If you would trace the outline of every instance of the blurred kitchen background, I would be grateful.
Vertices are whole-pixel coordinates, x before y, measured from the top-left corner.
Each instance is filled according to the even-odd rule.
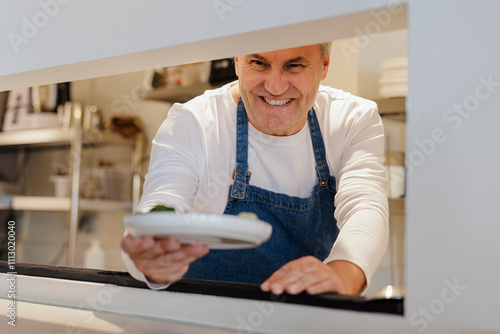
[[[122,218],[133,211],[141,192],[143,178],[148,169],[150,143],[173,103],[184,102],[210,88],[219,86],[234,78],[233,64],[229,58],[208,62],[165,68],[155,68],[154,64],[144,71],[0,93],[0,244],[6,243],[7,221],[16,221],[16,262],[62,265],[117,270],[125,270],[120,253],[120,243],[123,232]],[[391,231],[390,244],[367,293],[385,285],[404,286],[404,274],[405,114],[405,100],[408,86],[407,29],[374,35],[365,35],[333,42],[329,75],[322,83],[376,101],[385,126],[386,136],[386,161],[389,184],[388,189],[391,211],[390,225]],[[7,258],[6,250],[1,249],[0,256],[3,260]]]

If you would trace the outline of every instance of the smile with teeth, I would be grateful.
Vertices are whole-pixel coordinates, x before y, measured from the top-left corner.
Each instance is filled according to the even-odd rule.
[[[265,102],[271,105],[276,106],[281,106],[286,104],[290,102],[292,99],[277,100],[269,99],[265,97],[262,97]]]

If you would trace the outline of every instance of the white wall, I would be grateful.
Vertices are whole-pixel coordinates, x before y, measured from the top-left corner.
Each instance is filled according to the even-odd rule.
[[[500,44],[496,42],[500,26],[498,18],[500,2],[491,0],[476,1],[424,0],[411,2],[409,20],[410,97],[408,106],[407,161],[415,167],[409,178],[407,204],[407,222],[408,264],[407,269],[408,315],[421,323],[414,329],[419,329],[426,324],[434,330],[500,329],[498,281],[500,281],[500,268],[498,264],[500,225],[497,202],[500,183],[498,176],[500,161],[500,133],[498,129],[500,122]],[[455,281],[465,287],[453,301],[447,283]],[[418,308],[431,308],[431,321],[425,321]],[[463,109],[463,115],[452,111],[455,105]],[[433,131],[440,134],[433,140]],[[484,85],[490,79],[493,83]]]
[[[361,51],[356,44],[356,38],[346,38],[346,39],[333,40],[330,58],[330,64],[327,76],[322,83],[351,93],[355,95],[359,95],[359,82],[358,78],[359,68],[359,53]],[[346,50],[351,51],[348,54]]]

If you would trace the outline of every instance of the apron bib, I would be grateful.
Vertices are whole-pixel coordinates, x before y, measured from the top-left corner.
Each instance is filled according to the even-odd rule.
[[[330,174],[326,159],[324,143],[314,108],[309,111],[308,118],[315,158],[318,180],[307,199],[274,192],[254,186],[249,185],[250,175],[248,168],[248,120],[245,108],[240,97],[237,110],[236,165],[233,176],[234,181],[229,190],[228,201],[223,214],[237,215],[242,212],[253,212],[262,220],[271,224],[273,229],[270,239],[259,247],[251,249],[235,250],[210,250],[209,254],[191,264],[184,278],[192,278],[260,284],[279,268],[290,261],[310,254],[322,261],[329,255],[339,232],[334,214],[334,197],[336,193],[336,180]]]

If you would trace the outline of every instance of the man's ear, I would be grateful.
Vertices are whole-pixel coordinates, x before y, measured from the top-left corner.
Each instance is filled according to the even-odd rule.
[[[239,57],[234,57],[235,72],[237,76],[239,76],[238,73],[239,73],[238,68],[238,61]]]
[[[323,62],[323,67],[321,76],[321,80],[324,80],[326,78],[328,71],[330,63],[330,54],[328,54],[328,55]]]

